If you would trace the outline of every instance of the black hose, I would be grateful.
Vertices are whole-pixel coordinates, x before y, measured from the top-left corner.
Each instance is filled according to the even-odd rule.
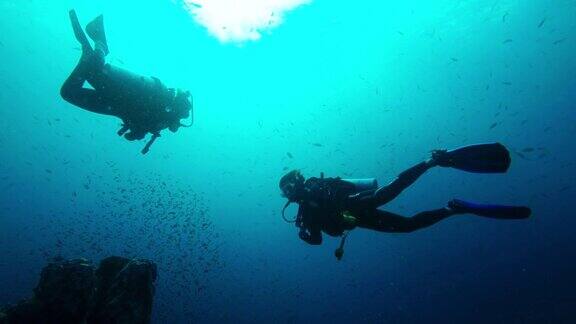
[[[297,219],[297,216],[292,220],[286,218],[285,213],[285,211],[287,208],[292,202],[293,201],[288,201],[284,206],[281,214],[284,221],[288,223],[295,223]]]

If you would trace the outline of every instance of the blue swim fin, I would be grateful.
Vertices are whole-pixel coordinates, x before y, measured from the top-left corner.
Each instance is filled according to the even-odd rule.
[[[449,151],[443,150],[434,150],[432,156],[437,162],[439,166],[450,167],[470,172],[479,173],[503,173],[507,171],[510,166],[511,161],[510,154],[504,145],[497,143],[489,143],[485,144],[478,144],[466,146]]]
[[[510,206],[474,203],[457,199],[453,199],[448,203],[448,207],[458,213],[468,213],[489,218],[504,219],[523,219],[528,218],[531,214],[531,209],[523,206]]]

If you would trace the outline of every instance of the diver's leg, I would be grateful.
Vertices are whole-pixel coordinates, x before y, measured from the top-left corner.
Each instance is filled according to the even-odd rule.
[[[83,88],[84,83],[89,79],[94,79],[94,75],[98,74],[101,69],[102,64],[98,56],[90,49],[85,51],[84,51],[77,65],[63,84],[61,88],[60,93],[63,99],[72,104],[89,111],[101,114],[112,115],[105,101],[97,90]]]
[[[407,233],[428,227],[440,221],[458,213],[449,208],[443,208],[434,210],[422,212],[417,214],[412,217],[406,217],[385,211],[376,209],[363,213],[358,218],[358,227],[370,229],[382,232],[397,233]]]
[[[434,166],[434,163],[431,159],[430,161],[422,162],[406,170],[399,175],[396,179],[386,186],[379,189],[374,193],[374,202],[376,206],[380,206],[385,204],[396,198],[401,192],[410,186],[421,176],[428,170]]]
[[[97,91],[107,87],[106,83],[106,78],[101,77],[105,64],[105,58],[109,53],[103,22],[103,16],[101,15],[91,21],[86,27],[86,32],[90,38],[94,41],[94,63],[93,61],[94,68],[91,73],[87,75],[87,80],[92,87],[97,90]]]
[[[62,98],[72,104],[89,111],[101,114],[112,115],[107,104],[98,91],[91,89],[82,88],[84,84],[87,80],[95,89],[99,89],[99,76],[104,66],[104,53],[100,50],[93,50],[80,26],[76,13],[72,10],[69,14],[76,39],[79,41],[82,47],[82,55],[77,65],[63,84],[60,91]]]
[[[494,205],[480,204],[454,199],[448,203],[448,207],[434,210],[426,211],[417,214],[412,217],[405,217],[392,213],[378,209],[374,209],[358,213],[357,222],[358,227],[371,229],[383,232],[400,233],[406,233],[411,232],[428,227],[444,219],[454,215],[471,214],[490,218],[501,219],[523,219],[528,218],[531,214],[531,209],[523,206],[514,206]]]
[[[428,170],[436,165],[435,160],[431,160],[422,162],[402,172],[396,179],[386,186],[380,188],[372,192],[368,191],[359,193],[350,197],[348,203],[355,208],[366,209],[372,209],[385,204],[393,200],[404,190],[410,186],[421,176]]]

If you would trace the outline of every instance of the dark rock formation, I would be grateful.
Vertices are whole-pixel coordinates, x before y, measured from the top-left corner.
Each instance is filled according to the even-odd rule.
[[[80,259],[67,261],[63,260],[58,260],[51,263],[42,270],[40,281],[34,291],[34,295],[31,299],[23,301],[12,307],[0,310],[0,324],[11,323],[89,323],[149,323],[152,308],[154,292],[154,286],[157,276],[156,265],[150,261],[117,257],[110,257],[101,261],[100,265],[97,269],[88,260]]]
[[[64,321],[70,323],[78,323],[85,317],[85,313],[90,304],[95,286],[94,266],[88,261],[84,259],[78,259],[67,261],[63,260],[51,263],[42,270],[40,280],[37,286],[34,290],[35,299],[50,321]]]
[[[96,273],[97,283],[96,302],[92,311],[88,319],[88,323],[149,323],[150,317],[154,292],[154,286],[157,276],[156,265],[149,261],[136,259],[132,260],[116,257],[110,257],[102,261]]]

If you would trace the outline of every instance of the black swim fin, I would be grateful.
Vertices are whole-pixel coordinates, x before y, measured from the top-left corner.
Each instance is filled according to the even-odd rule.
[[[74,33],[75,37],[77,40],[81,45],[84,51],[88,50],[92,51],[92,48],[80,24],[76,13],[75,10],[69,10],[69,15]]]
[[[468,213],[489,218],[504,219],[523,219],[528,218],[531,214],[531,209],[523,206],[510,206],[474,203],[457,199],[453,199],[448,204],[449,208],[458,213]]]
[[[86,26],[86,32],[90,38],[95,42],[96,48],[102,50],[104,53],[104,55],[108,55],[109,51],[104,27],[103,15],[99,15]]]
[[[489,143],[485,144],[479,144],[471,145],[448,151],[444,150],[437,150],[432,153],[433,159],[435,159],[439,166],[450,167],[470,172],[479,173],[503,173],[507,171],[510,166],[511,161],[510,154],[504,145],[497,143]]]

